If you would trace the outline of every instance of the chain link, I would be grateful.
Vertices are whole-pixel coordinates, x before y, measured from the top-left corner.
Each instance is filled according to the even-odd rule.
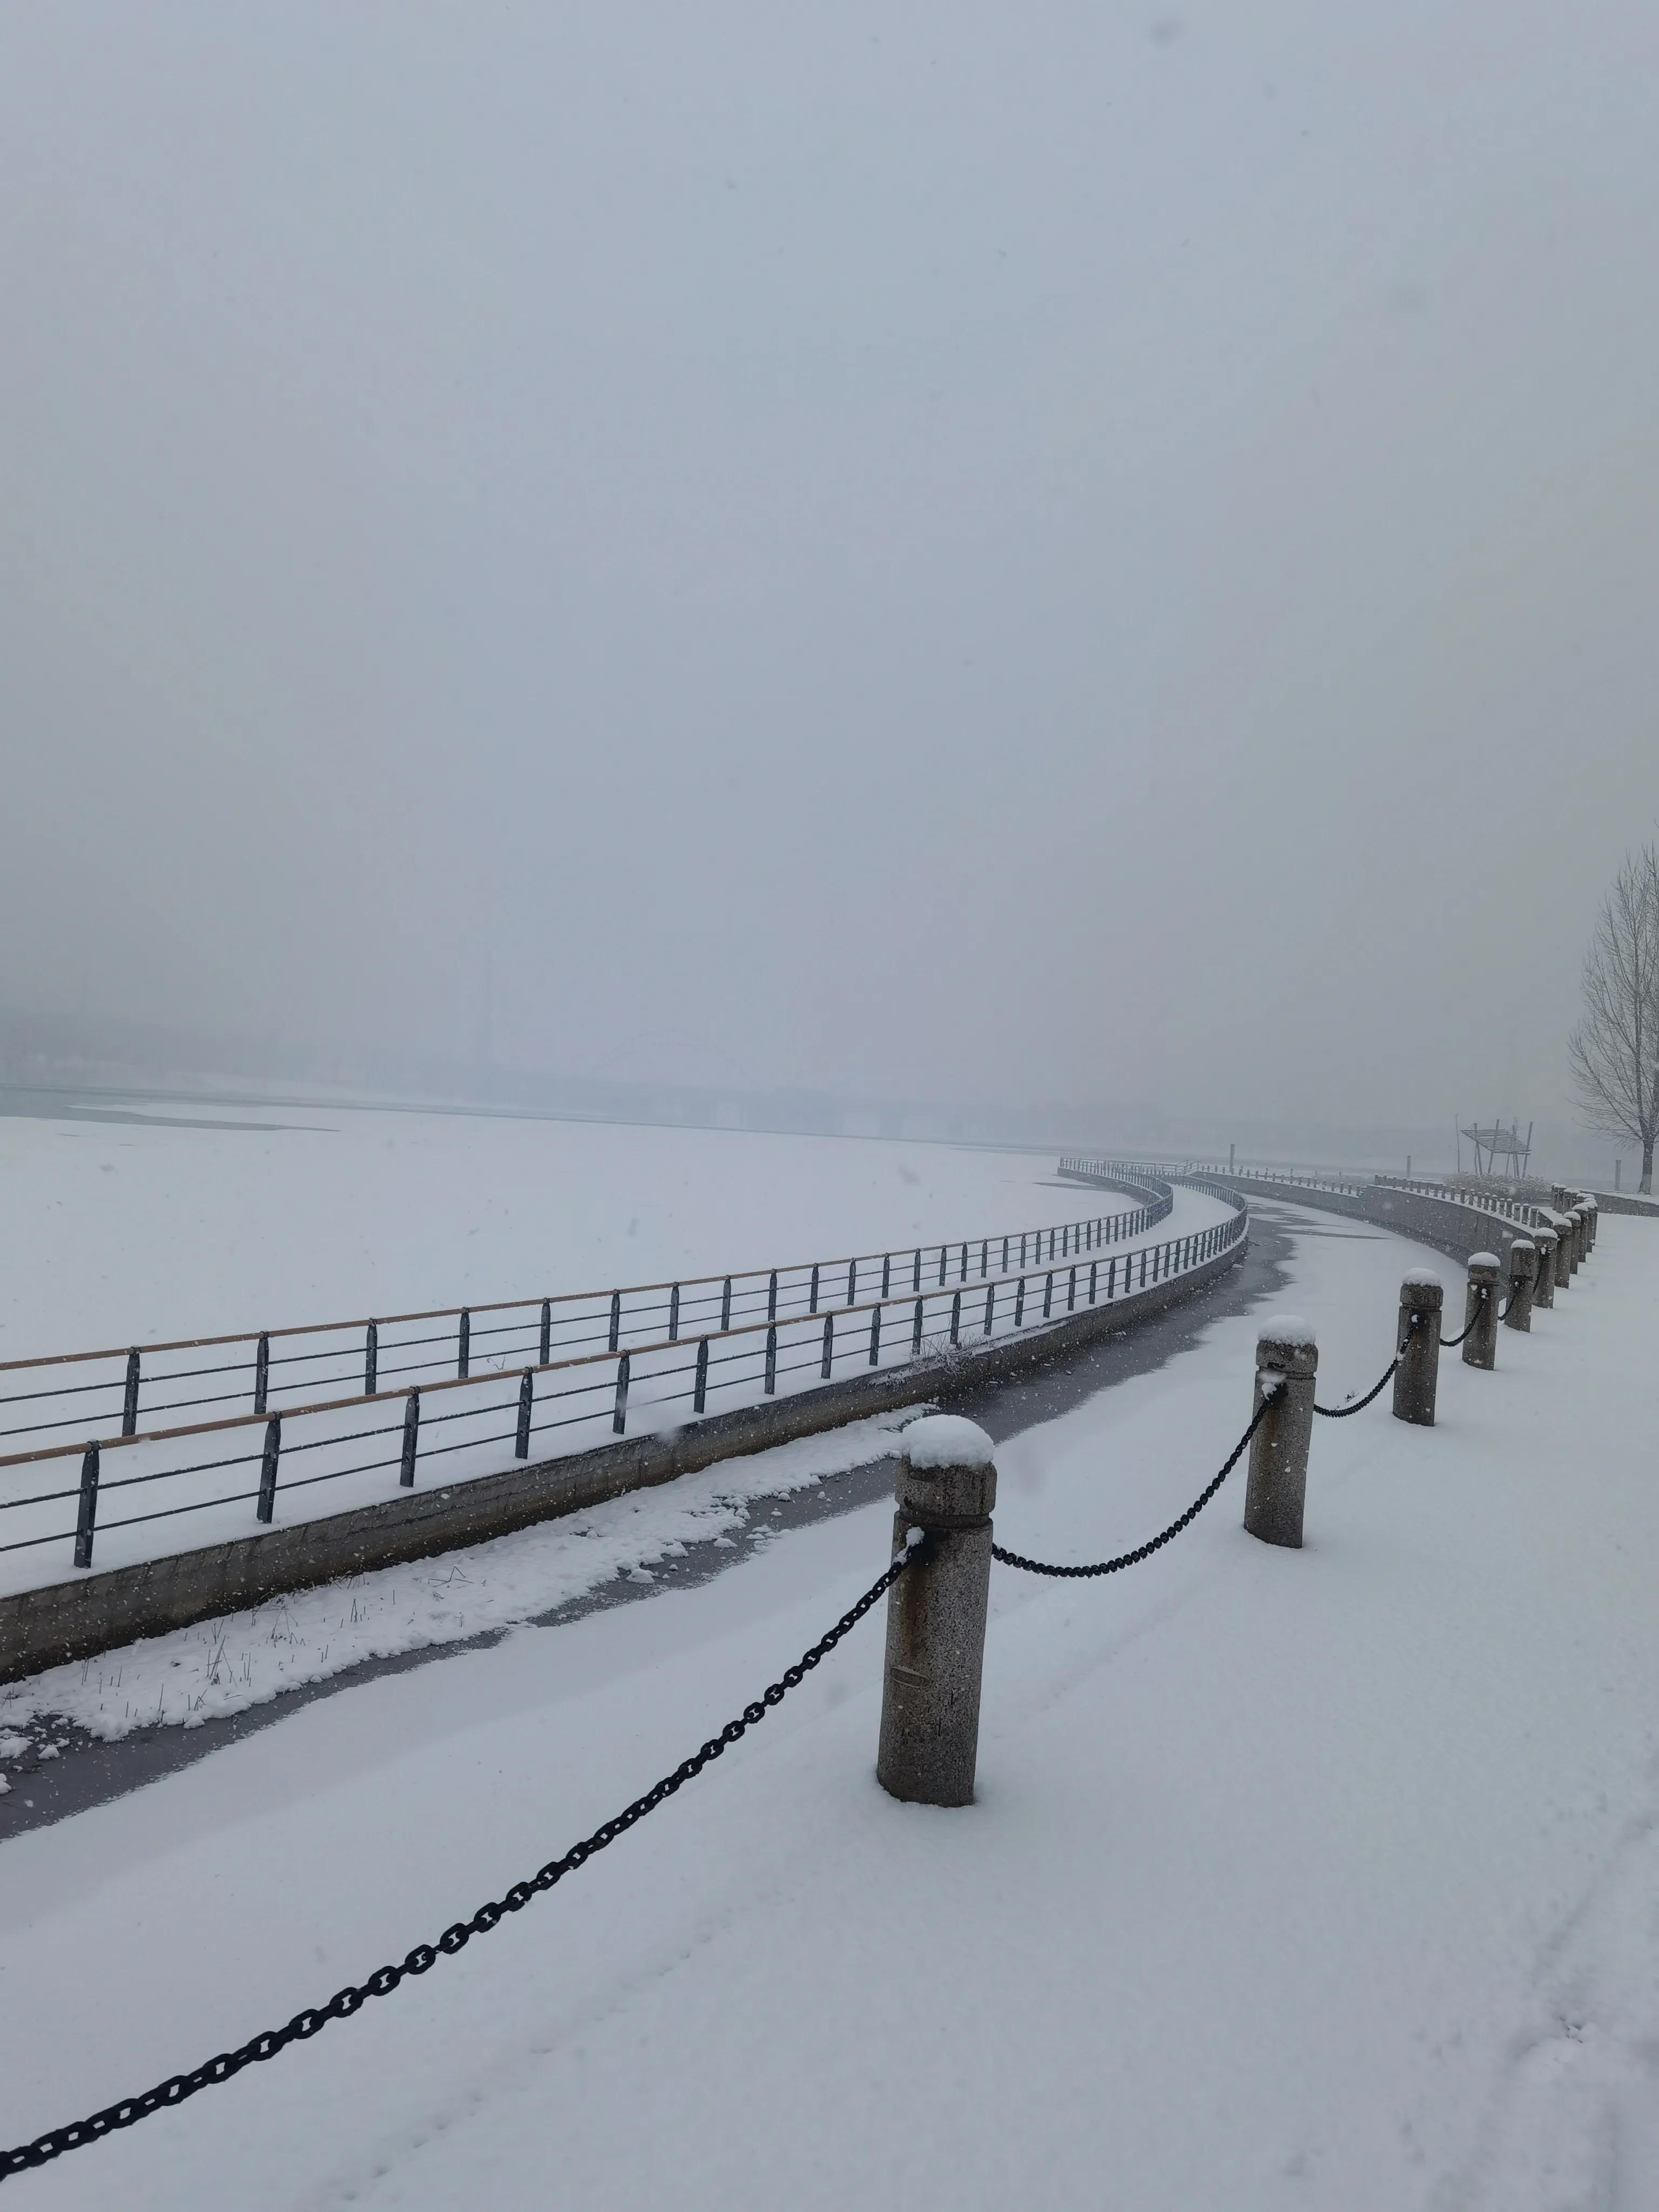
[[[1483,1284],[1477,1286],[1477,1304],[1475,1314],[1461,1334],[1454,1337],[1441,1336],[1439,1340],[1442,1349],[1455,1348],[1462,1344],[1480,1322],[1487,1301],[1493,1293]]]
[[[1275,1391],[1266,1395],[1220,1469],[1186,1510],[1154,1538],[1133,1550],[1105,1561],[1077,1565],[1051,1564],[1036,1561],[993,1544],[993,1557],[1002,1564],[1042,1576],[1063,1578],[1092,1578],[1108,1575],[1146,1560],[1182,1532],[1215,1496],[1239,1460],[1278,1395]]]
[[[1400,1364],[1400,1354],[1396,1356],[1374,1387],[1361,1398],[1344,1407],[1334,1408],[1315,1403],[1313,1408],[1314,1413],[1327,1418],[1346,1418],[1362,1411],[1372,1402],[1393,1378]]]
[[[912,1547],[898,1553],[883,1575],[823,1637],[695,1753],[586,1838],[507,1891],[501,1899],[482,1905],[469,1920],[454,1923],[433,1942],[416,1945],[399,1963],[382,1966],[358,1986],[346,1986],[320,2007],[301,2010],[283,2027],[263,2031],[234,2051],[220,2053],[190,2073],[173,2075],[141,2095],[120,2100],[90,2116],[0,2153],[0,2178],[40,2166],[235,2076],[248,2064],[270,2059],[293,2042],[307,2040],[331,2021],[350,2018],[372,1997],[391,1995],[407,1977],[425,1974],[441,1956],[454,1956],[476,1936],[486,1934],[612,1843],[675,1794],[762,1720],[827,1656],[882,1598],[924,1547]]]

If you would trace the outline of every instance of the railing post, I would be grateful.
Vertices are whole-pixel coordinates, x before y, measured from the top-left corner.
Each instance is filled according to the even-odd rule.
[[[723,1282],[720,1323],[721,1333],[728,1331],[730,1328],[732,1292],[732,1279],[728,1277]]]
[[[89,1443],[84,1451],[81,1475],[73,1563],[77,1569],[91,1568],[95,1524],[100,1466],[100,1444],[95,1441]]]
[[[515,1440],[515,1456],[521,1460],[527,1458],[529,1453],[533,1401],[533,1370],[526,1369],[522,1375],[518,1404]]]
[[[399,1479],[399,1486],[412,1487],[415,1482],[420,1417],[420,1392],[417,1385],[410,1389],[406,1398],[402,1442]]]
[[[831,1374],[834,1343],[834,1312],[829,1310],[824,1316],[822,1334],[821,1359],[821,1379],[828,1380]]]
[[[1246,1532],[1266,1542],[1295,1549],[1302,1547],[1306,1482],[1317,1364],[1317,1347],[1311,1328],[1297,1316],[1279,1314],[1265,1322],[1258,1337],[1252,1413],[1272,1401],[1251,1441],[1243,1521]]]
[[[694,1412],[701,1415],[705,1411],[708,1364],[708,1339],[705,1337],[699,1340],[694,1388]]]
[[[614,1353],[619,1350],[621,1319],[621,1295],[619,1290],[613,1291],[611,1300],[609,1316],[608,1351]]]
[[[1462,1361],[1472,1367],[1494,1370],[1497,1358],[1499,1306],[1498,1293],[1500,1263],[1497,1255],[1487,1251],[1473,1254],[1468,1264],[1464,1340],[1462,1348]]]
[[[867,1364],[872,1368],[879,1364],[883,1308],[878,1304],[872,1310],[870,1336]]]
[[[630,1354],[625,1351],[619,1353],[612,1420],[613,1433],[622,1435],[625,1430],[630,1369]]]
[[[1414,1270],[1403,1279],[1401,1291],[1396,1346],[1399,1362],[1395,1376],[1392,1409],[1395,1418],[1419,1425],[1434,1425],[1441,1327],[1444,1300],[1443,1283],[1428,1270]]]
[[[770,1272],[769,1281],[768,1306],[768,1322],[775,1322],[778,1304],[778,1274],[775,1269]]]
[[[539,1339],[539,1363],[544,1366],[550,1364],[551,1333],[550,1300],[544,1300],[541,1306]]]
[[[273,1519],[280,1451],[281,1417],[274,1414],[268,1419],[263,1446],[259,1488],[256,1507],[256,1517],[260,1522],[270,1523]]]
[[[1504,1314],[1505,1325],[1520,1331],[1529,1332],[1534,1291],[1539,1257],[1536,1245],[1531,1238],[1517,1238],[1510,1247],[1510,1291]]]
[[[776,1364],[778,1334],[775,1325],[769,1325],[767,1333],[764,1361],[764,1390],[767,1395],[775,1395],[776,1385]]]
[[[266,1413],[269,1381],[270,1341],[268,1334],[260,1334],[256,1348],[253,1412],[257,1414]]]
[[[963,1807],[973,1801],[996,1486],[992,1441],[972,1423],[955,1417],[933,1415],[912,1423],[905,1430],[896,1486],[893,1551],[911,1548],[912,1560],[889,1593],[884,1688],[877,1773],[881,1786],[899,1800],[944,1807]]]
[[[470,1350],[471,1321],[470,1310],[462,1310],[459,1317],[458,1333],[458,1377],[465,1379],[470,1375]]]
[[[364,1377],[364,1395],[376,1395],[378,1374],[378,1325],[372,1320],[368,1322],[366,1331]]]
[[[820,1273],[819,1263],[814,1263],[811,1270],[809,1300],[809,1314],[816,1315],[818,1308]]]
[[[1546,1225],[1536,1230],[1534,1238],[1537,1257],[1533,1302],[1534,1309],[1552,1309],[1553,1303],[1555,1266],[1558,1240],[1553,1230]]]
[[[140,1375],[140,1352],[135,1348],[129,1352],[125,1371],[121,1434],[125,1436],[134,1435],[137,1431]]]
[[[678,1336],[680,1299],[680,1285],[677,1283],[671,1287],[668,1318],[668,1338],[671,1342],[678,1341]]]

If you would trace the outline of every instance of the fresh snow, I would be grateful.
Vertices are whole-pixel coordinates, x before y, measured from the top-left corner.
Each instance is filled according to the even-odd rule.
[[[918,1415],[908,1407],[754,1454],[730,1458],[705,1471],[434,1559],[343,1578],[0,1686],[0,1759],[20,1756],[49,1717],[111,1741],[155,1724],[192,1727],[267,1703],[287,1691],[328,1679],[364,1662],[458,1641],[528,1620],[586,1596],[619,1576],[648,1583],[652,1567],[743,1527],[753,1501],[787,1496],[897,1449],[901,1433]]]
[[[0,1117],[0,1195],[5,1205],[7,1267],[0,1279],[0,1360],[610,1286],[805,1261],[814,1258],[1058,1224],[1135,1202],[1056,1182],[1054,1157],[922,1143],[408,1113],[212,1109],[246,1127],[208,1129]]]
[[[1495,1375],[1444,1361],[1435,1428],[1395,1423],[1383,1404],[1315,1435],[1304,1550],[1276,1550],[1243,1534],[1237,1480],[1165,1551],[1102,1584],[994,1575],[976,1805],[949,1814],[891,1802],[872,1780],[883,1637],[875,1617],[710,1771],[553,1892],[434,1972],[234,2081],[9,2185],[23,2208],[543,2208],[819,2212],[847,2204],[1247,2212],[1650,2212],[1659,2199],[1659,1512],[1644,1376],[1659,1315],[1659,1250],[1650,1224],[1612,1217],[1570,1300],[1502,1343]],[[784,1534],[718,1577],[352,1687],[125,1798],[6,1844],[0,1914],[0,2141],[15,2141],[193,2064],[404,1953],[592,1830],[753,1699],[883,1570],[891,1510],[878,1504]],[[1049,1558],[1097,1558],[1160,1527],[1217,1467],[1249,1415],[1258,1317],[1210,1322],[1189,1352],[999,1447],[1000,1540]],[[1300,1224],[1291,1276],[1337,1385],[1366,1388],[1392,1354],[1398,1285],[1419,1249],[1378,1230],[1286,1212]]]
[[[1317,1338],[1313,1324],[1301,1315],[1285,1312],[1274,1312],[1259,1324],[1258,1335],[1274,1342],[1316,1348]]]
[[[990,1437],[977,1424],[958,1416],[934,1414],[911,1422],[902,1434],[902,1450],[912,1467],[923,1470],[989,1465],[996,1449]]]

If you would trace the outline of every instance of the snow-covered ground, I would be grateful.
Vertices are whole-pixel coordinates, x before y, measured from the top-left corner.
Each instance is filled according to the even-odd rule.
[[[1316,1430],[1305,1550],[1278,1553],[1242,1534],[1238,1479],[1176,1544],[1105,1584],[1054,1585],[996,1571],[976,1806],[955,1814],[896,1805],[872,1781],[882,1635],[875,1619],[718,1765],[549,1897],[386,2001],[185,2106],[9,2185],[20,2206],[708,2208],[899,2206],[1559,2212],[1659,2205],[1659,1489],[1651,1478],[1650,1347],[1659,1320],[1659,1244],[1649,1223],[1607,1218],[1594,1259],[1528,1339],[1504,1334],[1495,1376],[1444,1363],[1438,1426],[1408,1429],[1377,1407]],[[404,1951],[586,1833],[734,1713],[880,1571],[891,1520],[877,1506],[782,1534],[718,1578],[345,1691],[135,1795],[8,1844],[0,1902],[0,2139],[15,2142],[223,2049]],[[1216,1322],[1194,1351],[1004,1445],[997,1529],[1006,1543],[1059,1559],[1121,1549],[1187,1504],[1249,1413],[1255,1318]],[[1304,1214],[1286,1299],[1319,1328],[1322,1401],[1366,1388],[1388,1360],[1398,1280],[1425,1255],[1392,1236]]]
[[[212,1109],[230,1129],[0,1117],[0,1215],[6,1246],[0,1280],[0,1359],[603,1287],[696,1273],[764,1267],[838,1253],[1032,1227],[1099,1210],[1086,1194],[1056,1188],[1054,1157],[920,1143],[410,1113]]]

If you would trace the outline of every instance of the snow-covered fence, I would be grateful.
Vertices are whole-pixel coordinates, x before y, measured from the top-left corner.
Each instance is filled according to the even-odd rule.
[[[390,1390],[553,1364],[598,1352],[608,1353],[868,1304],[866,1301],[1025,1271],[1143,1235],[1169,1214],[1174,1196],[1168,1182],[1139,1169],[1110,1182],[1139,1204],[1110,1215],[884,1252],[841,1255],[714,1276],[225,1334],[0,1362],[0,1468],[32,1446],[58,1443],[65,1434],[104,1443],[156,1430],[168,1413],[210,1419],[204,1408],[264,1416],[372,1397]]]
[[[0,1559],[15,1596],[0,1596],[0,1678],[43,1662],[40,1653],[97,1650],[129,1634],[203,1615],[345,1569],[414,1556],[583,1504],[780,1438],[748,1415],[792,1397],[813,1401],[787,1432],[799,1433],[966,1382],[1028,1341],[1056,1343],[1150,1310],[1234,1261],[1246,1243],[1248,1214],[1234,1198],[1225,1215],[1176,1237],[1109,1249],[1106,1216],[1030,1237],[1021,1270],[1018,1235],[1008,1238],[1009,1273],[1000,1273],[1001,1246],[954,1247],[947,1283],[917,1281],[913,1254],[901,1281],[853,1306],[800,1305],[694,1336],[683,1334],[301,1407],[30,1450],[0,1462]],[[103,1585],[127,1574],[113,1611],[76,1604],[74,1571],[92,1567],[96,1547]],[[256,1557],[240,1531],[261,1527],[300,1543]],[[1174,1193],[1163,1184],[1140,1213],[1167,1212]],[[739,1425],[696,1458],[697,1438]],[[157,1558],[157,1533],[173,1548]]]

